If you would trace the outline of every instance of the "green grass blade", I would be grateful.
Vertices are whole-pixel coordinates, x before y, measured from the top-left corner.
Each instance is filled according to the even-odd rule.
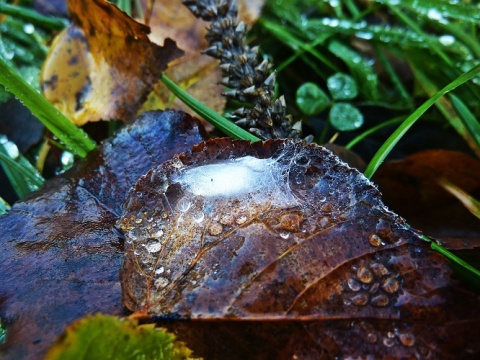
[[[81,157],[85,157],[87,153],[95,148],[96,144],[84,131],[76,126],[66,117],[40,94],[36,91],[17,74],[12,70],[4,60],[0,57],[0,84],[4,86],[7,90],[11,92],[40,120],[50,131],[70,148],[72,152]]]
[[[64,19],[48,16],[42,15],[36,11],[25,7],[11,5],[0,1],[0,13],[13,16],[29,22],[33,24],[38,25],[45,28],[56,30],[60,30],[68,26],[68,21]]]
[[[447,258],[450,262],[451,267],[462,277],[467,281],[478,289],[480,289],[480,271],[448,250],[443,247],[435,241],[427,236],[421,235],[422,239],[430,243],[431,249],[441,254]]]
[[[0,136],[0,164],[4,171],[12,186],[19,198],[22,198],[31,192],[39,189],[43,185],[44,179],[34,166],[25,158],[19,153],[15,145],[7,140],[5,136]],[[15,150],[16,155],[9,155]]]
[[[160,77],[162,81],[172,93],[176,96],[194,111],[221,131],[232,138],[238,139],[249,140],[253,142],[261,140],[259,138],[248,132],[215,112],[187,93],[177,85],[164,74]]]
[[[453,94],[449,96],[454,107],[457,112],[462,120],[465,127],[469,133],[471,137],[476,143],[477,148],[480,149],[480,123],[475,116],[469,109],[461,99]]]
[[[8,211],[9,211],[11,207],[10,206],[4,199],[0,197],[0,216],[4,214]],[[0,331],[1,333],[1,328]],[[1,327],[1,323],[0,325]],[[0,342],[1,344],[1,340]]]
[[[471,23],[480,24],[480,13],[478,6],[474,5],[475,1],[470,4],[463,1],[429,0],[401,0],[395,6],[400,6],[405,7],[418,14],[439,20],[445,21],[449,18],[456,19]],[[390,0],[375,0],[376,2],[388,5],[394,2]]]
[[[289,32],[285,30],[285,28],[275,23],[264,18],[260,18],[257,22],[278,39],[294,50],[301,49],[310,54],[322,63],[324,64],[332,70],[337,72],[341,71],[338,67],[319,52],[312,47],[301,40],[297,38]]]
[[[480,144],[475,137],[476,130],[474,120],[467,119],[468,125],[466,124],[464,119],[458,115],[449,99],[445,97],[440,99],[435,105],[454,129],[459,133],[474,152],[480,157]],[[429,96],[433,96],[438,90],[437,85],[419,68],[419,64],[415,64],[409,61],[410,66],[417,80],[421,86]],[[466,107],[462,107],[463,115],[465,115]]]
[[[478,74],[480,73],[480,65],[478,65],[469,71],[463,74],[440,90],[436,94],[426,101],[409,116],[395,131],[385,142],[376,153],[368,165],[364,175],[368,178],[371,178],[378,168],[398,142],[410,128],[434,103],[444,95],[459,86],[470,80]]]
[[[346,149],[350,149],[367,137],[376,132],[386,127],[402,122],[405,118],[405,116],[400,116],[383,122],[369,129],[357,136],[348,143],[345,147]]]

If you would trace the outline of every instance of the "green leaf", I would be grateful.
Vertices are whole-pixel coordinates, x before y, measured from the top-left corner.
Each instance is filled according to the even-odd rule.
[[[378,100],[378,77],[372,65],[363,57],[349,47],[337,41],[331,41],[328,47],[329,51],[344,61],[358,84],[362,84],[361,92],[366,99],[373,100]]]
[[[70,148],[72,152],[76,153],[79,157],[85,157],[89,151],[93,150],[96,146],[95,142],[81,129],[76,126],[57,109],[27,83],[0,57],[0,84],[4,85],[7,89],[11,92],[56,136]]]
[[[330,103],[330,100],[327,94],[320,88],[316,84],[308,82],[301,85],[298,89],[296,93],[296,102],[299,108],[304,114],[309,115],[315,115],[319,113],[328,107]]]
[[[100,359],[134,359],[171,360],[190,359],[191,351],[182,343],[175,341],[175,336],[162,329],[155,328],[155,324],[143,325],[138,325],[137,321],[127,318],[122,319],[112,316],[99,314],[87,316],[70,325],[60,337],[47,354],[46,360],[77,360]]]
[[[346,74],[341,73],[337,73],[327,79],[327,86],[333,99],[336,100],[347,100],[354,99],[358,94],[358,90],[356,82],[353,78]]]
[[[350,104],[346,103],[335,103],[332,107],[329,114],[329,118],[331,125],[335,128],[340,131],[350,131],[355,130],[361,127],[364,121],[363,116],[359,110],[354,106]]]

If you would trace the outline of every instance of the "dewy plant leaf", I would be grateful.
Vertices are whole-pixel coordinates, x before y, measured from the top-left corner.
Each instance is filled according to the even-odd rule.
[[[194,148],[151,170],[129,191],[119,225],[125,234],[125,259],[121,273],[124,303],[128,308],[141,314],[197,320],[290,322],[293,342],[306,335],[293,329],[297,326],[307,327],[306,333],[316,343],[303,349],[304,358],[315,358],[319,347],[329,357],[359,357],[368,354],[376,358],[385,358],[388,353],[396,358],[413,358],[419,354],[445,357],[463,354],[466,348],[476,354],[480,349],[476,336],[468,335],[472,326],[480,322],[478,299],[457,289],[445,259],[429,250],[429,246],[399,217],[388,210],[381,202],[378,190],[359,172],[347,166],[322,147],[286,140],[252,143],[227,139],[217,139],[198,144]],[[465,314],[464,300],[471,305]],[[442,338],[448,333],[448,345]]]
[[[137,321],[128,318],[122,319],[112,316],[98,314],[93,316],[91,315],[76,321],[68,327],[47,354],[46,360],[73,360],[106,359],[126,360],[131,359],[172,360],[184,360],[193,359],[190,357],[191,351],[183,344],[175,341],[175,336],[167,332],[163,329],[155,328],[155,325],[139,325]]]

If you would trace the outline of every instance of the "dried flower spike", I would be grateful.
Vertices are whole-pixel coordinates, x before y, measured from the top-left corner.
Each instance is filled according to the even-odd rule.
[[[237,23],[237,9],[235,0],[183,0],[183,4],[196,16],[212,23],[206,36],[210,45],[203,53],[220,60],[223,77],[221,83],[231,89],[223,93],[227,97],[253,106],[251,107],[243,107],[234,112],[232,117],[237,125],[245,128],[255,135],[263,139],[287,138],[300,139],[301,127],[301,122],[293,124],[290,116],[286,114],[286,104],[283,96],[274,100],[275,72],[270,73],[271,66],[267,60],[259,61],[258,52],[258,47],[249,47],[245,42],[246,26],[243,22]]]

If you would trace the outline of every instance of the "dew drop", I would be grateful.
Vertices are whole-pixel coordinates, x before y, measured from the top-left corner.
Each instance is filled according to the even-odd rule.
[[[223,230],[223,228],[221,224],[217,223],[214,223],[210,225],[208,229],[209,234],[213,236],[219,235]]]
[[[357,281],[354,279],[349,279],[348,282],[348,287],[353,291],[359,291],[361,288],[361,284]]]
[[[363,294],[359,294],[351,298],[352,303],[358,306],[365,306],[368,302],[368,297],[367,295],[362,293]]]
[[[384,338],[383,340],[383,344],[388,347],[391,347],[395,345],[395,341],[393,339],[389,338]]]
[[[160,251],[162,246],[160,242],[156,241],[149,241],[145,246],[146,250],[151,253],[155,253]]]
[[[375,343],[377,340],[377,336],[373,333],[369,333],[367,336],[367,340],[371,343]]]
[[[167,286],[169,284],[169,280],[167,278],[163,277],[160,277],[156,279],[154,283],[155,287],[159,288],[163,288]]]
[[[187,199],[185,198],[183,198],[179,200],[176,206],[178,210],[178,211],[183,212],[187,212],[191,206],[191,202]]]
[[[281,232],[279,234],[283,239],[287,239],[290,235],[290,233],[285,231]]]
[[[158,238],[162,236],[164,234],[163,230],[159,230],[161,229],[157,230],[154,234],[154,237]]]
[[[158,268],[157,268],[155,272],[156,275],[158,275],[162,274],[165,270],[163,266],[162,266]]]
[[[381,237],[376,234],[372,234],[369,238],[369,242],[372,246],[377,247],[381,245],[385,245],[384,244],[381,238]]]
[[[18,148],[16,144],[10,141],[7,141],[3,143],[2,144],[5,150],[12,159],[16,159],[19,157],[20,153]]]
[[[220,223],[224,225],[232,225],[234,223],[235,219],[233,215],[231,214],[224,214],[220,220]]]
[[[135,221],[136,224],[141,224],[142,223],[142,219],[141,218],[137,218]]]
[[[358,269],[357,274],[358,279],[363,283],[367,284],[371,283],[373,279],[373,275],[371,271],[367,268],[362,266]]]
[[[412,334],[408,333],[403,333],[405,334],[398,334],[398,337],[401,343],[405,346],[410,347],[414,345],[415,343],[415,338]]]
[[[247,220],[247,216],[243,215],[240,215],[240,216],[236,218],[236,223],[239,225],[244,224]]]
[[[27,34],[33,34],[35,30],[35,29],[34,25],[30,24],[25,24],[23,27],[23,31]]]
[[[382,288],[388,293],[392,294],[399,290],[399,284],[397,280],[393,277],[390,277],[386,279],[382,285]]]
[[[370,268],[374,274],[378,277],[380,277],[389,273],[388,269],[382,264],[380,263],[374,263],[370,265]]]
[[[200,223],[204,221],[205,215],[202,211],[198,211],[193,214],[193,219],[196,223]]]
[[[133,241],[137,240],[138,238],[138,232],[136,228],[132,228],[134,229],[129,230],[127,234],[128,238],[132,240]]]
[[[371,301],[372,305],[378,307],[384,307],[388,305],[389,301],[388,297],[385,295],[381,294],[372,298]]]
[[[444,35],[440,37],[439,36],[439,41],[441,44],[445,46],[449,46],[455,43],[455,37],[451,35]]]

